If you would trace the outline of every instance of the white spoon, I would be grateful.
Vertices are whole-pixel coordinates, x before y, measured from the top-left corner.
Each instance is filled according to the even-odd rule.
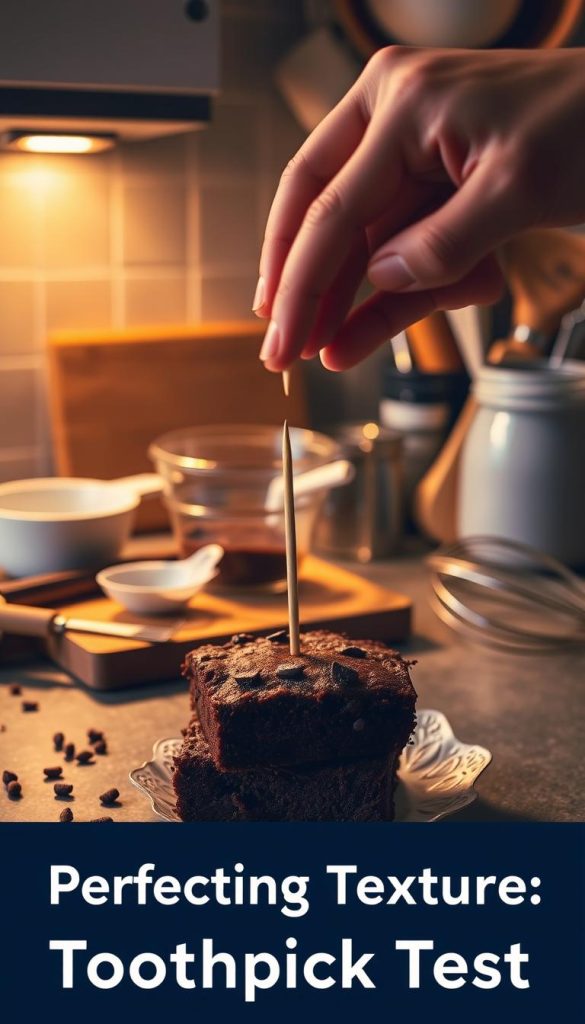
[[[219,544],[207,544],[188,558],[176,561],[166,560],[135,562],[112,566],[101,571],[96,575],[96,580],[106,595],[132,612],[140,614],[155,614],[174,611],[183,606],[218,573],[217,567],[225,551]]]

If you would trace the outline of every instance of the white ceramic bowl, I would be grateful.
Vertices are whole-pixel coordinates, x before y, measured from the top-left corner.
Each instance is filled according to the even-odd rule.
[[[16,577],[76,569],[99,567],[115,559],[130,535],[135,511],[144,493],[153,493],[157,488],[157,477],[151,473],[115,481],[104,481],[82,478],[43,478],[15,481],[0,485],[0,567],[10,575]]]
[[[221,546],[212,544],[204,547],[188,559],[175,561],[151,561],[135,562],[108,567],[97,574],[96,580],[106,595],[130,611],[137,614],[157,614],[174,612],[185,606],[192,597],[218,574],[217,566],[224,553]]]

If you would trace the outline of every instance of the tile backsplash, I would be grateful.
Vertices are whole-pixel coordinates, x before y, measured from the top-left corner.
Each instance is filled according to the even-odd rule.
[[[222,15],[222,94],[216,99],[210,127],[190,134],[119,146],[113,151],[84,158],[1,153],[0,158],[0,480],[51,472],[51,447],[45,408],[45,343],[48,332],[63,328],[103,328],[249,317],[266,214],[280,171],[304,137],[272,83],[273,66],[304,30],[300,0],[285,4],[224,0]]]

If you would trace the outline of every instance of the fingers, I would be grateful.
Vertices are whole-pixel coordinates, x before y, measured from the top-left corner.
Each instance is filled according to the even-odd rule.
[[[418,320],[423,318],[436,309],[453,309],[472,304],[487,304],[496,301],[502,293],[503,281],[496,259],[490,256],[479,264],[459,282],[433,291],[425,291],[397,294],[378,292],[352,312],[330,344],[321,351],[321,361],[327,369],[338,371],[351,368],[385,342]]]
[[[269,316],[276,290],[287,255],[308,208],[327,183],[345,163],[360,141],[367,126],[360,101],[358,83],[316,128],[284,171],[269,213],[260,262],[260,278],[254,302],[254,311],[260,316]]]
[[[460,280],[489,252],[523,227],[522,218],[522,203],[514,201],[512,191],[506,188],[501,165],[487,159],[483,164],[479,164],[460,188],[435,212],[402,231],[375,252],[368,267],[368,277],[375,287],[388,292],[420,291],[440,287]]]
[[[301,353],[313,329],[322,300],[353,248],[358,245],[366,227],[398,200],[403,172],[397,141],[400,134],[386,124],[383,128],[372,121],[360,144],[341,170],[311,205],[286,258],[272,308],[272,331],[278,329],[278,343],[265,366],[274,371],[282,371]]]

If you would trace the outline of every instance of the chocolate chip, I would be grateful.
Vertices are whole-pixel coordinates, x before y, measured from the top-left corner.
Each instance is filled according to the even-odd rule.
[[[70,807],[65,807],[60,813],[59,817],[59,821],[65,823],[73,821],[73,813]]]
[[[56,732],[53,737],[54,751],[60,752],[63,748],[65,737],[62,732]]]
[[[107,806],[115,804],[120,794],[118,788],[112,788],[100,795],[99,799],[103,805]]]
[[[271,634],[266,637],[267,640],[273,643],[282,644],[288,643],[289,639],[289,634],[286,629],[282,629]]]
[[[201,665],[211,660],[213,655],[207,653],[200,655],[195,655],[195,658],[199,663]]]
[[[73,790],[73,784],[69,784],[61,782],[54,783],[54,790],[56,798],[62,798],[69,797]]]
[[[34,712],[38,711],[39,707],[38,702],[30,701],[23,701],[21,706],[23,712]]]
[[[17,774],[9,770],[4,770],[2,776],[2,781],[6,787],[13,781],[19,780]]]
[[[331,665],[330,672],[331,680],[335,683],[341,685],[352,685],[359,682],[359,675],[357,671],[334,660]]]
[[[4,733],[6,731],[6,727],[5,724],[1,723],[0,724],[0,733]]]
[[[67,743],[64,747],[64,751],[65,761],[69,762],[73,760],[75,756],[75,745],[72,743]]]
[[[365,722],[363,718],[359,718],[354,722],[352,727],[355,732],[360,732],[364,730],[365,726]]]
[[[241,633],[237,634],[234,634],[231,639],[231,642],[236,645],[244,645],[251,642],[255,639],[251,634],[247,633]]]
[[[18,696],[22,694],[21,686],[17,684],[12,684],[10,687],[9,691],[10,695],[14,696]]]
[[[94,754],[93,750],[82,750],[77,755],[77,760],[79,765],[86,765],[91,763],[95,763],[92,761]]]
[[[95,743],[94,748],[93,747],[95,753],[101,756],[107,754],[107,746],[106,741],[102,739]]]
[[[49,767],[42,769],[47,781],[61,778],[62,774],[62,767]]]
[[[212,682],[215,677],[215,670],[212,668],[207,668],[204,673],[204,683],[208,683]]]
[[[100,823],[113,822],[114,819],[112,817],[102,816],[104,817],[99,817],[94,819],[90,819],[89,823]]]
[[[96,730],[91,728],[87,730],[87,735],[89,743],[93,745],[95,743],[101,741],[104,737],[103,731]]]
[[[21,798],[22,792],[22,787],[20,782],[14,780],[9,782],[7,786],[7,792],[10,799],[16,800]]]
[[[339,652],[340,654],[348,657],[359,658],[367,658],[367,652],[363,649],[357,646],[350,645],[340,649]]]
[[[261,677],[259,670],[250,670],[252,671],[234,673],[234,678],[237,683],[241,685],[252,685],[260,682]]]
[[[290,679],[294,680],[303,678],[304,674],[304,667],[302,664],[294,663],[282,663],[276,669],[276,675],[282,679]]]

